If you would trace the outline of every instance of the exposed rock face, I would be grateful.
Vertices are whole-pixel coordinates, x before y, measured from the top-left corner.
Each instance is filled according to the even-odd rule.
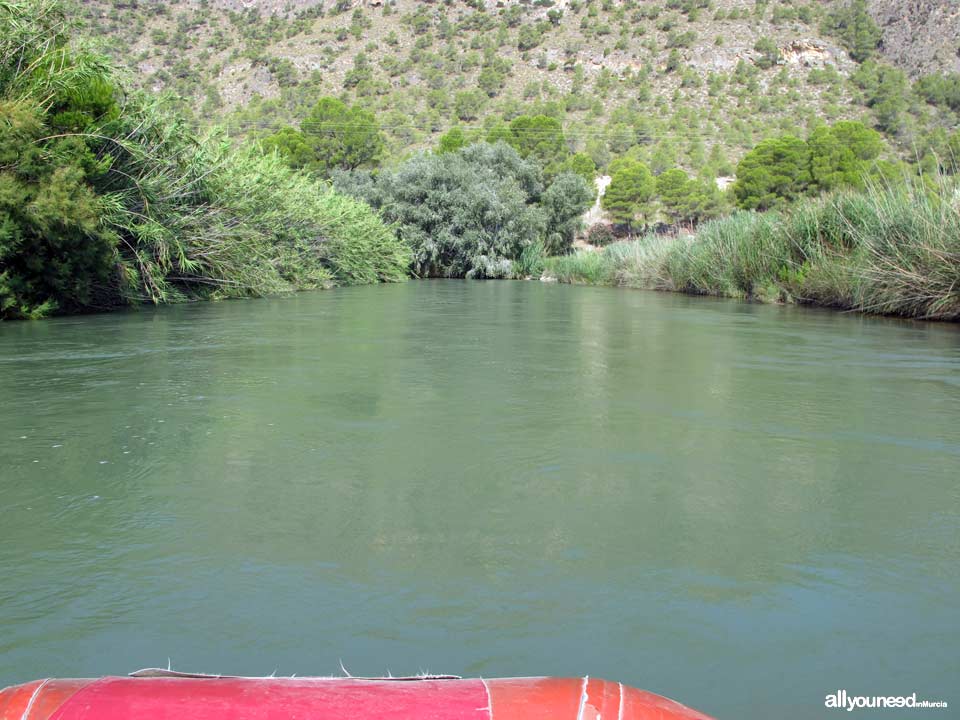
[[[227,10],[242,11],[253,9],[259,10],[264,15],[278,14],[286,15],[307,9],[311,7],[325,4],[320,0],[214,0],[211,4]]]
[[[716,186],[721,192],[725,192],[728,188],[732,186],[736,180],[736,176],[718,176],[715,180]]]
[[[955,0],[869,0],[868,5],[871,13],[883,32],[881,51],[887,60],[901,67],[914,76],[940,71],[960,72],[960,4]]]
[[[830,48],[823,42],[813,39],[799,39],[780,47],[782,62],[786,64],[807,67],[822,67],[829,63],[834,62],[834,58],[839,54],[835,48]]]
[[[339,3],[335,0],[212,0],[211,4],[221,8],[236,11],[242,11],[255,8],[265,15],[275,14],[288,15],[318,6],[328,9]],[[383,5],[384,0],[345,0],[342,4],[343,9],[349,10],[358,7],[379,7]],[[495,11],[499,8],[517,4],[525,4],[530,0],[484,0],[484,8],[489,11]],[[565,10],[568,6],[570,0],[555,0],[552,5],[543,7],[542,11],[537,14],[544,17],[549,9]]]
[[[603,221],[603,211],[601,205],[601,201],[606,189],[611,181],[611,177],[605,175],[596,178],[594,182],[597,194],[594,204],[583,216],[584,226],[587,227]]]
[[[269,70],[261,65],[254,66],[249,60],[241,59],[224,67],[219,76],[220,91],[224,99],[229,105],[236,106],[247,104],[254,95],[258,95],[264,98],[273,98],[279,95],[280,89]]]
[[[832,64],[839,70],[847,72],[852,71],[854,63],[843,49],[831,44],[820,38],[791,39],[779,46],[781,57],[779,64],[789,66],[793,69],[821,68]],[[701,47],[692,49],[689,61],[692,66],[713,72],[732,72],[741,60],[750,63],[756,63],[762,54],[750,48],[732,47]]]

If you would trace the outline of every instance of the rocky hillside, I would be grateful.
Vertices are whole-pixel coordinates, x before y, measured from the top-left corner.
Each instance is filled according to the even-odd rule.
[[[761,0],[548,0],[518,1],[312,0],[82,0],[82,15],[92,37],[103,38],[105,49],[130,70],[133,82],[154,90],[172,90],[199,122],[222,122],[238,134],[265,133],[300,119],[320,95],[335,95],[375,110],[394,156],[431,143],[451,125],[482,126],[526,111],[560,117],[571,140],[603,166],[605,158],[640,142],[648,146],[652,165],[710,166],[718,174],[761,137],[786,130],[802,135],[816,122],[872,116],[862,83],[850,82],[859,70],[834,14],[851,3],[842,1]],[[879,24],[880,39],[871,54],[903,66],[912,76],[957,66],[957,6],[953,0],[870,0],[867,8]],[[892,130],[906,146],[915,140],[914,121],[904,116]]]
[[[870,0],[870,12],[882,30],[881,52],[888,61],[906,70],[913,76],[937,72],[960,72],[960,4],[954,0]]]

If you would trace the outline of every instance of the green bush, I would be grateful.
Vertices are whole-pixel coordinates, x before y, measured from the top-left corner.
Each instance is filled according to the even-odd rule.
[[[542,42],[545,28],[539,24],[529,24],[521,26],[518,35],[517,46],[519,50],[524,51],[532,49],[538,46]]]
[[[74,309],[99,302],[114,268],[115,240],[101,222],[107,208],[88,183],[88,173],[102,171],[83,142],[63,140],[44,144],[41,139],[47,133],[41,108],[25,101],[0,101],[0,317],[33,316],[55,308]]]
[[[924,76],[916,84],[917,93],[925,100],[932,105],[946,107],[955,112],[960,112],[960,73],[948,73]]]
[[[544,246],[547,253],[555,255],[569,252],[576,234],[583,228],[582,215],[594,200],[594,190],[583,177],[573,172],[566,171],[559,174],[542,194],[539,203],[545,214],[546,222]]]
[[[763,69],[767,69],[777,64],[781,58],[781,54],[778,46],[772,39],[764,36],[757,40],[754,46],[754,50],[760,53],[760,57],[756,61],[757,66]]]
[[[566,171],[573,172],[583,177],[590,187],[595,196],[594,184],[597,173],[596,163],[591,156],[584,152],[579,152],[571,155],[561,164],[559,168],[561,172]]]
[[[481,113],[487,99],[487,95],[478,89],[473,91],[461,91],[456,93],[454,101],[454,114],[456,118],[462,121],[476,120]]]
[[[506,139],[520,154],[523,158],[535,160],[549,175],[555,171],[568,154],[563,128],[558,119],[544,115],[521,115],[512,120],[509,125],[509,134]]]
[[[883,149],[883,142],[879,133],[856,121],[841,121],[830,127],[820,126],[813,131],[807,141],[810,154],[810,168],[811,190],[826,191],[842,188],[863,188],[872,167],[871,163],[878,157]]]
[[[465,134],[460,126],[456,125],[439,137],[438,152],[440,153],[455,152],[463,148],[468,144]]]
[[[589,190],[582,177],[564,172],[545,192],[540,167],[523,158],[510,146],[502,142],[494,144],[478,143],[448,153],[423,155],[411,159],[392,171],[381,171],[375,178],[366,172],[335,175],[336,188],[361,198],[380,211],[385,220],[395,226],[399,237],[413,247],[413,271],[418,276],[484,278],[526,274],[537,252],[529,248],[547,245],[561,252],[571,243],[579,218],[590,202]],[[524,272],[513,265],[520,262]]]

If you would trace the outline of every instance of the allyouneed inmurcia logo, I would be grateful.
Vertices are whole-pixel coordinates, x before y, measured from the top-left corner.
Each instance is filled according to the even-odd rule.
[[[825,707],[850,711],[857,709],[909,708],[914,709],[920,708],[939,709],[948,708],[948,702],[940,700],[935,701],[918,699],[916,693],[903,696],[873,696],[851,695],[845,690],[841,690],[825,696]]]

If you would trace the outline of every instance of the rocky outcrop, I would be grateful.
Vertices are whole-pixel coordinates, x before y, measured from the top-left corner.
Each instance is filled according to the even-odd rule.
[[[225,66],[218,77],[218,86],[224,101],[230,106],[240,106],[246,104],[256,95],[266,99],[279,96],[280,89],[268,68],[262,65],[255,65],[245,58]]]
[[[321,0],[213,0],[212,5],[228,10],[239,12],[252,9],[258,10],[263,15],[287,15],[302,11],[318,5],[325,5]]]
[[[822,67],[829,63],[833,63],[838,53],[837,49],[828,47],[824,42],[814,39],[800,39],[794,40],[779,48],[783,64],[807,67]]]
[[[601,204],[602,198],[612,178],[605,175],[595,178],[594,182],[597,194],[594,204],[583,216],[583,221],[585,228],[600,222],[604,219]]]
[[[960,4],[955,0],[867,0],[871,14],[882,30],[881,52],[886,59],[914,76],[940,71],[960,72]]]

